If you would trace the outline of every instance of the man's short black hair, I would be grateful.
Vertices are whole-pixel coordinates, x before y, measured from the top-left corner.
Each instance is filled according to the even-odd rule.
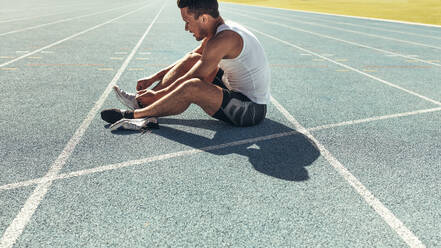
[[[215,18],[219,17],[218,4],[217,0],[177,0],[177,4],[179,8],[183,8],[188,7],[189,11],[189,13],[193,14],[195,19],[197,19],[203,14],[208,14],[214,18]]]

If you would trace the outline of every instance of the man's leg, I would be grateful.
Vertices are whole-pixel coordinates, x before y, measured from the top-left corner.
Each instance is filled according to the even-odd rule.
[[[134,118],[140,118],[149,116],[153,116],[157,117],[175,115],[179,114],[185,111],[189,106],[192,103],[196,104],[202,108],[208,115],[212,116],[218,111],[222,104],[223,94],[222,88],[209,83],[205,83],[198,79],[192,79],[184,82],[169,93],[145,108],[135,110],[134,114]]]
[[[140,102],[142,106],[147,106],[149,105],[170,91],[172,90],[170,89],[164,92],[158,92],[163,91],[174,82],[181,77],[191,69],[201,57],[201,55],[197,53],[189,53],[180,60],[176,62],[172,69],[168,71],[161,81],[151,90],[150,89],[146,89],[139,91],[135,94],[129,93],[122,90],[117,86],[114,86],[114,91],[117,97],[123,104],[131,109],[136,109],[140,107]]]
[[[152,90],[148,89],[142,90],[137,92],[136,97],[137,102],[144,106],[148,106],[163,96],[168,93],[167,87],[168,87],[172,84],[178,79],[184,75],[195,65],[197,61],[201,59],[201,55],[196,53],[188,53],[186,56],[176,63],[176,64],[163,78]]]
[[[196,53],[190,53],[180,62],[178,62],[176,66],[166,74],[161,82],[151,90],[147,89],[139,92],[136,96],[136,101],[143,106],[148,106],[155,102],[172,91],[179,86],[175,81],[184,75],[201,59],[201,55]],[[218,71],[214,71],[212,77],[214,78],[217,72]]]

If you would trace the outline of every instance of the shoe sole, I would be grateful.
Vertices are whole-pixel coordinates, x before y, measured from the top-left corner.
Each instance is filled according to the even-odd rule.
[[[146,117],[148,118],[136,119],[122,119],[116,122],[109,127],[111,131],[114,131],[121,128],[123,129],[136,131],[140,131],[148,129],[159,129],[159,125],[157,121],[157,118],[153,117]]]
[[[136,120],[138,119],[130,119],[132,120],[126,119],[122,119],[117,122],[113,124],[110,126],[110,130],[113,131],[117,130],[121,128],[123,129],[130,130],[139,131],[143,129],[142,126],[138,126],[135,124],[131,124],[127,122],[131,121]]]

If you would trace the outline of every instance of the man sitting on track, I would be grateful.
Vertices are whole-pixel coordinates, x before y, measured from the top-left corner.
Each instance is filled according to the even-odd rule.
[[[114,90],[119,100],[133,110],[106,109],[101,112],[102,119],[113,124],[114,128],[125,127],[135,118],[157,117],[181,114],[193,103],[198,105],[210,116],[237,126],[250,126],[260,123],[265,117],[270,96],[269,90],[270,82],[270,69],[261,44],[253,34],[241,25],[230,21],[224,21],[219,14],[217,0],[178,0],[177,4],[180,9],[182,18],[185,23],[185,30],[193,34],[197,41],[202,41],[200,46],[172,65],[149,77],[141,79],[137,82],[136,94],[127,93],[115,86]],[[160,81],[154,88],[148,89],[156,81]]]

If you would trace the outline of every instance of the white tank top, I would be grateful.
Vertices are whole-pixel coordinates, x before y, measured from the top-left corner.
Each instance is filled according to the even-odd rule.
[[[251,32],[241,25],[231,21],[226,21],[225,24],[220,25],[217,29],[216,34],[226,30],[230,30],[240,35],[243,41],[243,47],[241,52],[235,59],[222,59],[218,66],[225,72],[222,80],[228,89],[242,93],[255,103],[261,104],[265,104],[269,103],[270,95],[270,89],[271,73],[263,47],[255,36]]]

